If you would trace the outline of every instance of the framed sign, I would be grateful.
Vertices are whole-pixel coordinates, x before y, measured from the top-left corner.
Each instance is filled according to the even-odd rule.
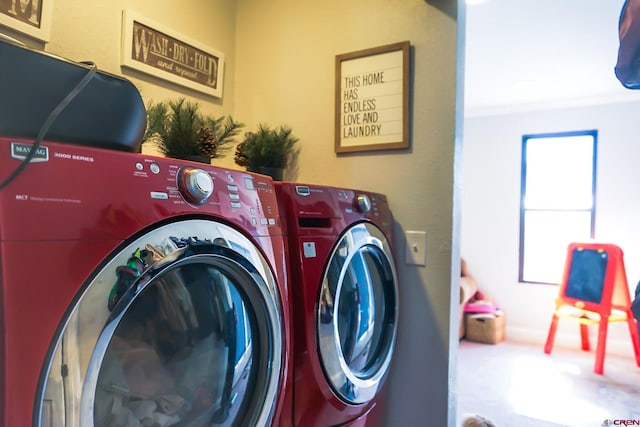
[[[335,153],[343,153],[362,151],[397,149],[409,148],[409,57],[410,45],[409,40],[384,46],[338,55],[335,64],[336,75],[335,90]]]
[[[52,4],[52,0],[4,0],[0,2],[0,25],[1,25],[43,41],[47,43],[50,39]]]
[[[159,24],[152,22],[129,10],[123,10],[122,37],[122,65],[216,97],[222,97],[224,62],[224,55],[211,48],[177,33]]]

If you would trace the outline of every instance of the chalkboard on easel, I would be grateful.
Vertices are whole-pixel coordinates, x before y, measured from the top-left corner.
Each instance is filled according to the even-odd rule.
[[[566,296],[580,300],[595,303],[601,303],[603,292],[608,259],[608,253],[600,249],[581,249],[573,251],[569,274],[565,294]]]
[[[553,345],[559,317],[571,318],[580,322],[580,330],[583,350],[590,350],[588,325],[599,323],[596,356],[595,373],[602,374],[608,326],[610,322],[626,322],[630,329],[637,365],[640,366],[640,342],[638,338],[637,327],[631,309],[631,302],[622,251],[617,245],[604,243],[590,242],[592,243],[570,243],[567,249],[567,257],[565,261],[565,267],[554,314],[545,345],[545,353],[549,354]],[[567,313],[566,307],[574,308]]]

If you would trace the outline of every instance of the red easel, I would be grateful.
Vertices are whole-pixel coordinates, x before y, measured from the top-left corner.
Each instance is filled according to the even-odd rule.
[[[630,332],[637,365],[640,367],[640,341],[636,321],[631,311],[631,301],[624,264],[622,251],[617,245],[594,243],[572,243],[568,247],[563,277],[544,350],[545,354],[551,354],[559,318],[566,318],[580,322],[581,348],[586,351],[590,350],[588,325],[599,324],[594,373],[603,374],[603,370],[608,324],[612,322],[627,322]]]

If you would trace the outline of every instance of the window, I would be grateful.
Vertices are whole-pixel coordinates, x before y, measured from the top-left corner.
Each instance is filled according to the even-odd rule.
[[[522,139],[521,191],[520,206],[520,256],[519,281],[524,282],[549,283],[561,283],[567,246],[572,242],[588,241],[594,237],[597,145],[597,130],[553,134],[525,135]]]

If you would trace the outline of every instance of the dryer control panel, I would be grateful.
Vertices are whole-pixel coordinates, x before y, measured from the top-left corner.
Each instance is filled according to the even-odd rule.
[[[295,219],[293,223],[299,230],[312,229],[320,234],[324,230],[331,233],[340,233],[346,225],[365,220],[373,222],[385,232],[390,234],[392,226],[392,215],[385,195],[371,192],[325,186],[290,183],[276,183],[277,192],[283,195],[284,203],[289,203],[291,209],[284,209],[284,213],[295,212]],[[288,222],[291,226],[291,218]]]

